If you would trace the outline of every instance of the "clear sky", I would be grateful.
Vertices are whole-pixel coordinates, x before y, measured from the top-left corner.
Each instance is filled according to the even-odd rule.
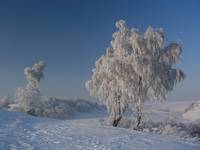
[[[91,69],[94,68],[94,61],[104,53],[106,48],[112,38],[112,33],[116,30],[115,26],[115,22],[120,19],[124,19],[127,23],[129,27],[136,27],[144,31],[150,25],[154,27],[163,27],[166,34],[166,44],[181,39],[183,46],[183,54],[181,63],[177,66],[180,67],[186,72],[187,76],[186,80],[177,86],[173,92],[169,95],[169,99],[176,100],[200,100],[200,7],[200,1],[198,0],[146,0],[83,0],[0,0],[0,93],[0,97],[8,94],[12,95],[17,87],[24,86],[26,81],[23,72],[24,67],[29,66],[39,60],[44,60],[47,65],[45,72],[45,78],[41,82],[41,90],[44,95],[65,98],[90,98],[85,88],[85,81],[91,77]]]

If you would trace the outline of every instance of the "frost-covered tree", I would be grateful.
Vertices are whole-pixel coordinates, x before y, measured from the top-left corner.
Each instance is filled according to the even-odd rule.
[[[89,90],[91,95],[96,97],[104,103],[107,107],[107,109],[110,115],[110,120],[113,126],[117,126],[118,123],[122,117],[122,115],[129,103],[130,98],[128,97],[127,93],[124,89],[123,86],[124,86],[122,81],[123,77],[121,76],[126,76],[128,75],[126,71],[125,72],[126,69],[122,61],[116,59],[111,48],[108,48],[106,54],[99,58],[96,62],[96,69],[93,70],[93,74],[92,79],[86,82],[86,86],[88,90]]]
[[[168,92],[172,90],[175,84],[185,78],[184,72],[178,69],[173,68],[172,66],[179,61],[182,50],[181,46],[178,42],[174,42],[165,47],[164,46],[164,34],[163,29],[153,29],[152,27],[148,27],[144,34],[140,33],[138,29],[133,28],[129,29],[123,20],[116,22],[116,26],[119,30],[113,34],[113,39],[111,42],[111,46],[107,48],[106,54],[102,55],[95,63],[95,69],[93,69],[93,74],[90,80],[86,82],[86,86],[91,96],[93,96],[102,101],[107,107],[113,126],[116,126],[122,117],[124,111],[134,103],[137,114],[136,113],[135,125],[136,129],[140,125],[142,116],[142,105],[147,100],[161,100],[165,99]]]
[[[27,81],[27,85],[23,88],[18,88],[16,94],[16,103],[17,103],[20,110],[21,111],[29,113],[31,113],[30,111],[35,108],[40,106],[41,104],[40,100],[41,100],[42,97],[40,92],[39,89],[39,83],[41,79],[43,76],[43,71],[45,67],[45,65],[43,61],[39,61],[39,62],[33,65],[33,67],[28,67],[24,69],[24,74],[26,75]]]

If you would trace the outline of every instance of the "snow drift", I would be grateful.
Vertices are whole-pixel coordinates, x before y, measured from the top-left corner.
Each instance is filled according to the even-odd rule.
[[[190,122],[194,122],[197,121],[195,122],[199,121],[200,123],[200,102],[195,102],[197,103],[193,103],[188,107],[186,108],[184,113],[183,114],[183,118],[188,121]]]

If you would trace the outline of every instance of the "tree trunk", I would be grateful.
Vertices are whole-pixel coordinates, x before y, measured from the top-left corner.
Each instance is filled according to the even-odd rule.
[[[117,127],[119,123],[122,118],[122,116],[117,117],[116,119],[114,119],[113,123],[113,127]]]
[[[115,111],[114,114],[115,114],[114,117],[113,124],[111,124],[115,127],[117,127],[119,123],[122,118],[122,114],[120,102],[119,97],[117,103],[116,101],[117,109],[119,110],[113,110]]]
[[[134,129],[138,129],[139,125],[141,124],[142,118],[142,101],[141,97],[142,91],[142,78],[143,77],[139,76],[138,89],[138,93],[136,101],[136,111],[137,115],[135,120]]]
[[[141,100],[141,99],[136,100],[138,101],[136,105],[136,109],[137,113],[136,111],[137,115],[135,121],[135,123],[134,128],[137,129],[138,129],[139,125],[141,124],[142,116],[142,112],[141,107],[142,109]]]

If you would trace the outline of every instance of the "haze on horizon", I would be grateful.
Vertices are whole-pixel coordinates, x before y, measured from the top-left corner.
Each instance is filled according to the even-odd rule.
[[[109,1],[104,0],[100,1],[62,0],[46,0],[42,1],[38,0],[29,0],[31,1],[21,0],[17,1],[11,0],[0,1],[0,73],[1,77],[0,86],[0,97],[11,94],[12,95],[17,87],[24,86],[26,81],[23,72],[24,68],[32,65],[39,60],[43,60],[47,65],[45,72],[45,78],[41,82],[41,90],[44,95],[62,98],[81,98],[92,99],[89,95],[85,88],[85,81],[89,79],[92,73],[91,71],[97,58],[104,54],[112,37],[112,33],[116,30],[115,26],[115,22],[120,19],[125,19],[129,27],[136,27],[143,31],[150,25],[154,27],[163,27],[166,35],[166,44],[180,39],[183,44],[183,52],[182,59],[179,66],[184,70],[187,76],[184,82],[177,85],[173,92],[169,94],[169,99],[174,100],[200,100],[200,94],[199,89],[200,81],[199,77],[200,73],[199,67],[200,63],[200,37],[199,39],[200,31],[200,21],[199,17],[200,11],[200,1],[196,0],[189,1],[185,0],[181,1],[181,3],[177,0],[172,0],[163,2],[158,0],[148,1],[143,0]]]

